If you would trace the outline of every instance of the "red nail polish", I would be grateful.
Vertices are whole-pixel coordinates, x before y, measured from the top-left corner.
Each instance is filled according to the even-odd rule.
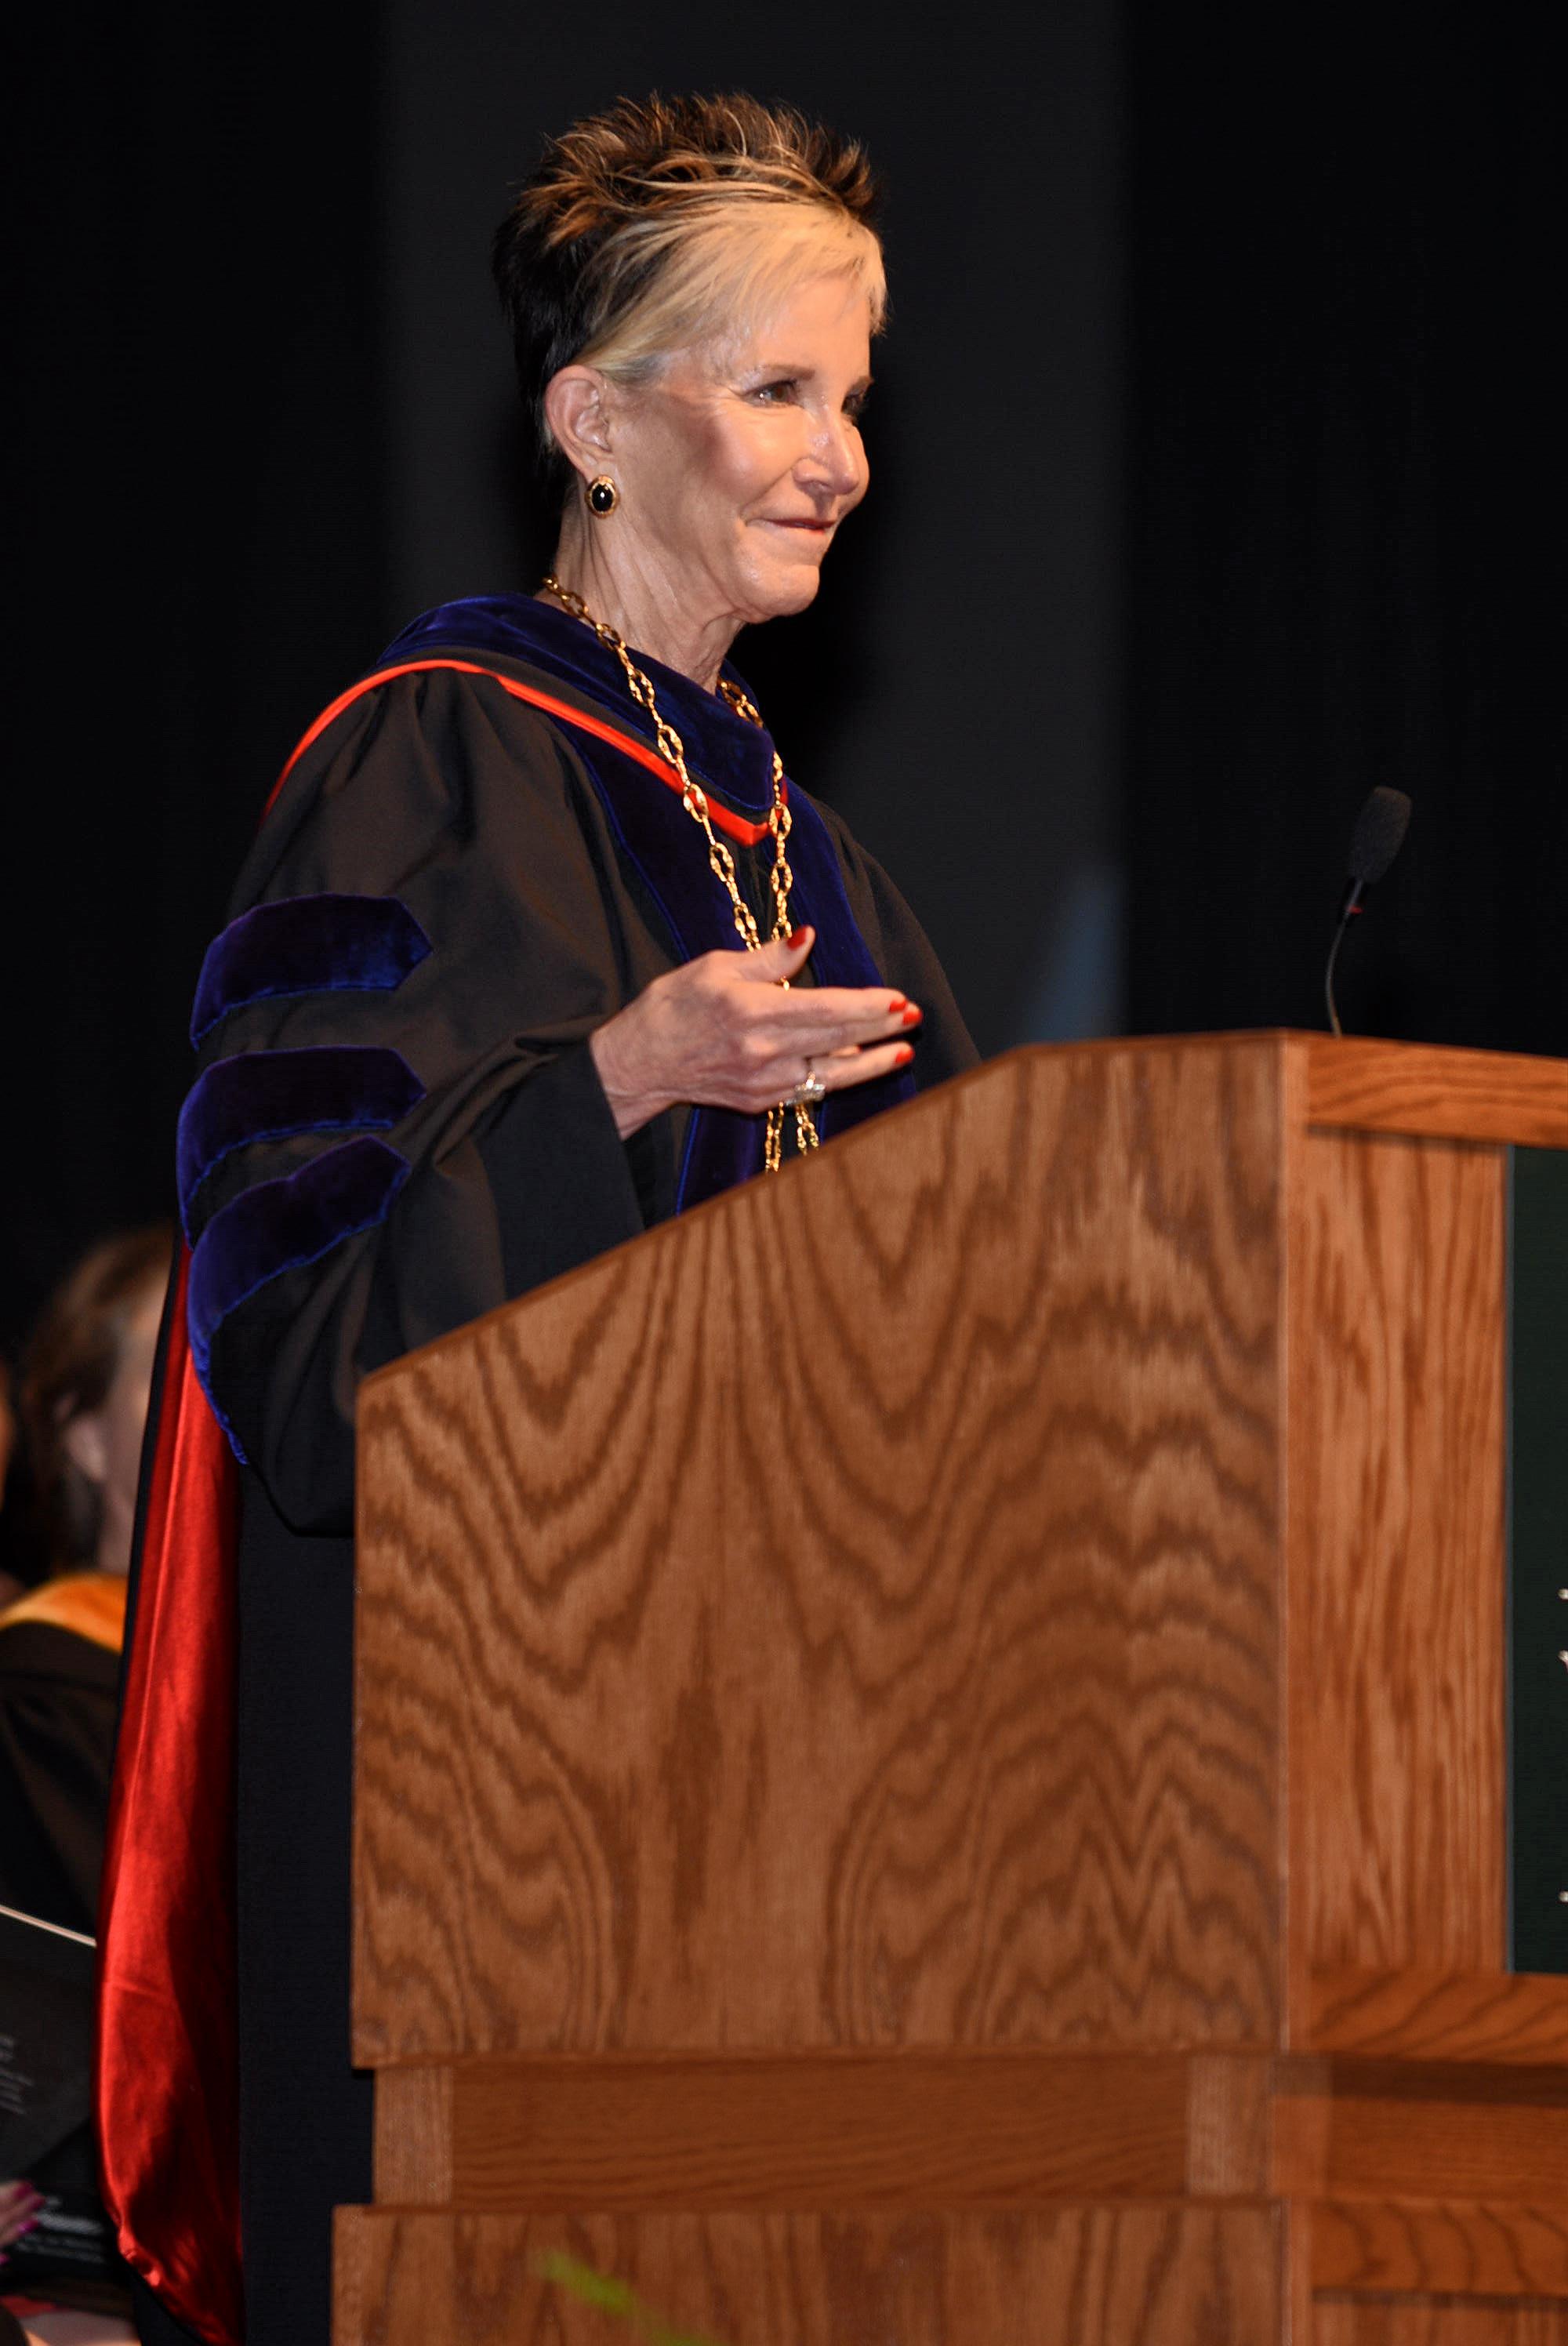
[[[899,1046],[895,1054],[894,1067],[902,1066],[910,1063],[914,1056],[912,1046],[906,1044]]]
[[[896,994],[891,1000],[888,1005],[888,1015],[897,1015],[908,1006],[907,998],[901,994]]]
[[[787,940],[788,948],[792,951],[797,950],[802,945],[810,933],[808,925],[801,925],[794,930]]]
[[[919,1007],[911,1005],[905,1008],[902,1017],[902,1024],[907,1027],[920,1025],[923,1017],[923,1013]]]

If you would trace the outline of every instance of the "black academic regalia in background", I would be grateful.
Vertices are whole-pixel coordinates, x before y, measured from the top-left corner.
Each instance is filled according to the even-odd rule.
[[[200,1074],[181,1123],[179,1187],[189,1242],[191,1345],[209,1397],[240,1455],[237,1821],[241,2202],[249,2346],[328,2346],[331,2208],[370,2199],[371,2082],[348,2067],[354,1393],[364,1373],[602,1252],[760,1166],[760,1119],[677,1109],[621,1143],[586,1046],[596,1026],[685,958],[739,943],[700,831],[647,753],[653,737],[616,660],[578,621],[524,597],[448,606],[412,627],[299,756],[249,858],[198,993]],[[823,1136],[968,1066],[975,1056],[933,954],[895,888],[837,821],[791,784],[792,919],[817,927],[816,982],[891,985],[924,1008],[913,1069],[828,1103]],[[722,702],[647,659],[659,700],[729,836],[740,884],[769,932],[771,741]],[[187,2337],[147,2300],[141,2312],[148,2345]],[[585,723],[541,710],[541,690]],[[642,763],[606,735],[644,744]]]
[[[86,1569],[52,1577],[0,1615],[0,1906],[89,1939],[94,1935],[117,1713],[126,1583],[121,1576]],[[11,2252],[0,2286],[61,2304],[125,2311],[127,2275],[118,2269],[104,2209],[97,2198],[94,2137],[87,2117],[87,2081],[85,2057],[70,2099],[82,2115],[62,2112],[54,2137],[27,2158],[27,2175],[48,2202],[44,2222]],[[38,2086],[28,2049],[41,2030],[45,2067],[73,2060],[75,2021],[62,2030],[58,2007],[37,2000],[32,1952],[0,1979],[0,2028],[21,2039],[21,2064]],[[85,1974],[71,1998],[87,1994]],[[18,2179],[0,2168],[0,2180]]]
[[[87,1935],[94,1933],[117,1706],[124,1582],[93,1572],[50,1582],[0,1617],[0,1904]]]

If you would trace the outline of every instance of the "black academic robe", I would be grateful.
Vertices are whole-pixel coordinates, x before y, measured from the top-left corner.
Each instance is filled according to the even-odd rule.
[[[122,1577],[92,1570],[56,1576],[0,1615],[0,1904],[75,1933],[94,1933],[117,1710],[126,1584]],[[56,2204],[54,2220],[33,2236],[6,2277],[20,2293],[124,2311],[122,2278],[104,2270],[104,2212],[93,2188],[94,2157],[91,2131],[85,2117],[33,2164],[30,2178]],[[0,1980],[0,2027],[6,1994],[28,1994],[23,1974]],[[55,2255],[64,2237],[68,2253]]]
[[[89,1935],[95,1924],[117,1705],[119,1651],[117,1605],[79,1606],[87,1626],[73,1618],[72,1597],[124,1589],[105,1576],[90,1575],[51,1584],[0,1618],[0,1903]]]
[[[240,1464],[237,1746],[240,2196],[249,2346],[328,2346],[331,2208],[369,2199],[371,2087],[348,2066],[353,1401],[361,1376],[760,1168],[760,1118],[676,1109],[622,1144],[586,1046],[594,1030],[664,972],[702,951],[738,947],[727,899],[614,658],[577,620],[524,597],[451,605],[415,624],[308,737],[261,828],[201,977],[193,1025],[199,1071],[178,1135],[192,1355]],[[829,1101],[823,1137],[969,1065],[973,1051],[931,947],[890,881],[835,818],[791,784],[792,918],[817,927],[816,982],[890,984],[924,1008],[911,1070]],[[677,728],[767,933],[772,742],[722,702],[648,660],[661,710]],[[182,2336],[144,2303],[148,2341]]]

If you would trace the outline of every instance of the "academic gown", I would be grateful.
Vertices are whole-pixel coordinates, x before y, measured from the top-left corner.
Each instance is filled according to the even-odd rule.
[[[114,1746],[127,1585],[120,1575],[85,1570],[53,1576],[0,1613],[0,1904],[72,1932],[93,1933]],[[103,2215],[91,2187],[95,2157],[86,2118],[33,2165],[30,2179],[59,2203],[56,2212],[76,2233],[73,2254],[51,2263],[47,2251],[62,2239],[63,2226],[48,2228],[28,2245],[44,2251],[0,2280],[45,2301],[126,2310],[123,2290],[96,2267]],[[94,2226],[89,2261],[83,2225]]]
[[[585,626],[552,606],[511,596],[450,605],[414,623],[308,733],[270,808],[201,974],[192,1025],[199,1062],[178,1136],[190,1360],[238,1462],[236,1815],[239,2202],[248,2346],[328,2346],[331,2208],[370,2199],[371,2079],[350,2071],[348,2007],[354,1393],[362,1375],[761,1169],[761,1117],[674,1109],[622,1144],[586,1046],[595,1029],[671,967],[710,949],[740,949],[728,901],[616,658]],[[819,1117],[824,1139],[970,1065],[975,1054],[932,951],[893,885],[834,815],[790,784],[791,920],[818,929],[809,983],[891,985],[923,1007],[911,1068],[828,1100]],[[640,654],[768,933],[772,740],[721,700]],[[180,2310],[219,2341],[232,2324],[186,2284]],[[192,2336],[146,2298],[139,2310],[148,2345]],[[121,2236],[143,2265],[133,2209]]]
[[[0,1614],[0,1902],[74,1931],[94,1931],[115,1730],[126,1585],[117,1576],[83,1571],[51,1579]]]

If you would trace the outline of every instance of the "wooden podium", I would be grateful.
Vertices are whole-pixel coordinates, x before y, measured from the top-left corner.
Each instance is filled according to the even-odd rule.
[[[1568,1978],[1508,1969],[1506,1646],[1510,1144],[1568,1149],[1568,1065],[1279,1034],[1021,1051],[617,1252],[371,1379],[361,1400],[354,2048],[377,2076],[375,2205],[338,2214],[336,2346],[701,2340],[736,2346],[1553,2346],[1568,2342]]]

